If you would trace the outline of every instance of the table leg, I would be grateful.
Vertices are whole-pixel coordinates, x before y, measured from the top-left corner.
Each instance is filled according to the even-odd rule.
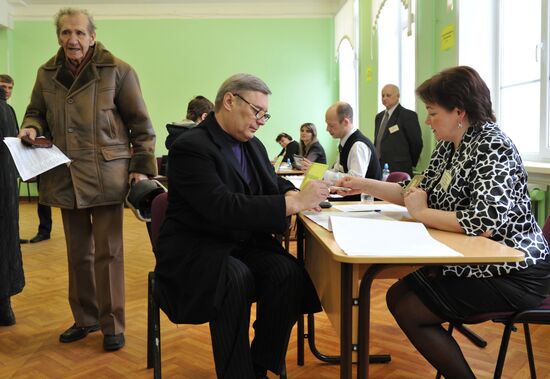
[[[341,300],[340,339],[340,379],[351,379],[352,375],[352,294],[352,265],[347,263],[341,263]]]
[[[385,269],[391,267],[391,265],[371,265],[364,274],[360,284],[359,297],[359,309],[358,342],[359,347],[358,356],[357,379],[367,379],[368,377],[369,362],[389,362],[392,358],[388,355],[375,356],[379,358],[373,360],[374,356],[369,356],[369,344],[370,322],[370,292],[373,281],[378,274]]]

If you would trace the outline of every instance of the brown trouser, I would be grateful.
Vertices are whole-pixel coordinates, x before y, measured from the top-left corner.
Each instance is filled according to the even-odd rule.
[[[85,209],[62,209],[62,216],[67,247],[69,282],[69,301],[76,325],[81,327],[100,324],[103,334],[118,334],[124,332],[125,324],[124,304],[125,300],[124,291],[124,272],[122,226],[123,214],[123,207],[121,203],[116,205],[98,206]]]

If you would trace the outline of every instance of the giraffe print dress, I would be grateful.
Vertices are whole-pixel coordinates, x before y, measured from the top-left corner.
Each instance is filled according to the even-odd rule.
[[[448,319],[459,320],[478,312],[513,310],[537,305],[545,298],[550,289],[550,249],[531,211],[530,199],[527,187],[527,174],[515,145],[495,124],[488,123],[479,128],[472,127],[467,130],[459,147],[455,150],[452,142],[440,141],[435,148],[420,187],[428,193],[428,207],[437,209],[456,212],[457,219],[466,235],[476,236],[490,231],[491,239],[524,252],[526,258],[519,262],[501,264],[429,267],[420,270],[406,277],[406,281],[412,286],[421,298],[432,310]]]

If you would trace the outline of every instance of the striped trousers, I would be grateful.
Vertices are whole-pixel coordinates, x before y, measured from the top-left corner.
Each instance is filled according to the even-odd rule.
[[[284,361],[291,331],[298,317],[303,294],[305,274],[296,262],[277,252],[253,250],[242,250],[229,257],[227,269],[227,286],[222,306],[215,319],[210,322],[211,337],[217,376],[224,379],[238,379],[255,378],[254,365],[264,368],[279,374]],[[253,324],[254,334],[253,342],[249,345],[250,306],[255,301],[257,302],[256,319]]]

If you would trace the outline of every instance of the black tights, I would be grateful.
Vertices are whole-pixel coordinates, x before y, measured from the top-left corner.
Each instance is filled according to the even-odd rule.
[[[409,287],[404,281],[399,281],[388,290],[386,298],[388,307],[398,324],[418,351],[447,379],[457,378],[461,379],[476,378],[465,359],[459,346],[453,337],[443,328],[442,323],[446,321],[433,313]]]

